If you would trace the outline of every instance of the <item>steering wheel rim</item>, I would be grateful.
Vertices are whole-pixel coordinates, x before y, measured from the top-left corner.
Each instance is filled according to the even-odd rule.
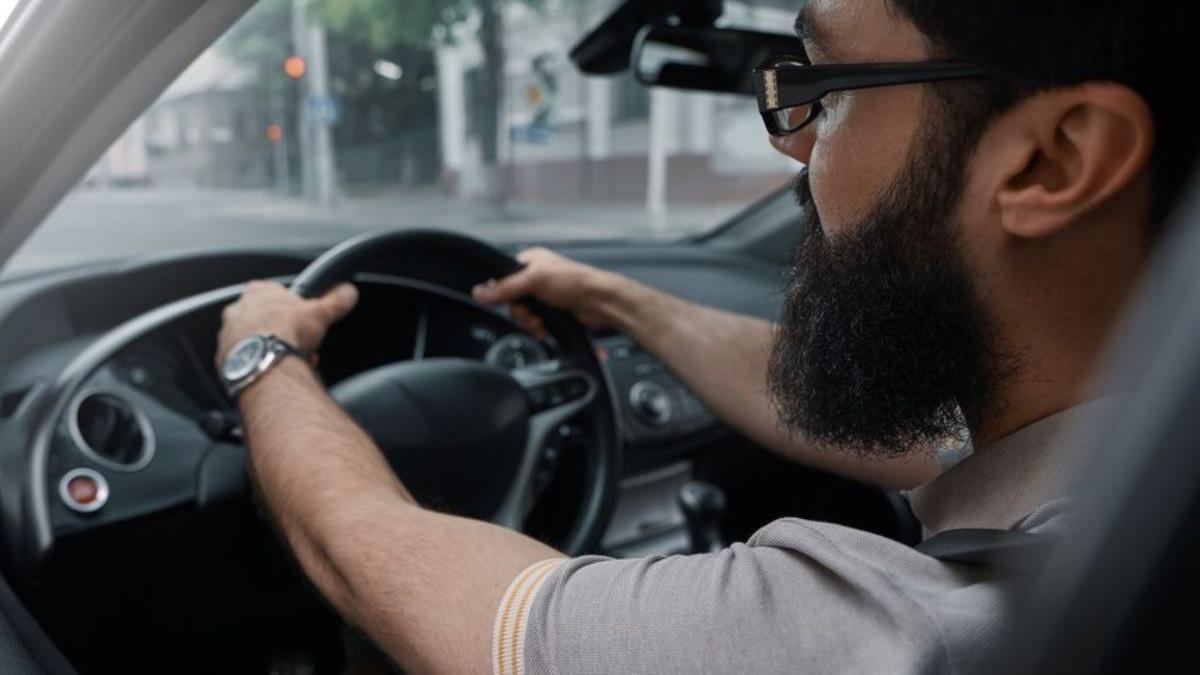
[[[621,447],[619,423],[606,372],[599,362],[586,329],[571,315],[531,299],[526,301],[539,313],[549,333],[558,342],[560,350],[574,366],[590,375],[596,383],[594,396],[584,408],[592,419],[593,442],[587,457],[581,506],[562,545],[563,551],[573,556],[595,549],[611,510],[620,473]],[[350,280],[368,265],[400,249],[411,248],[461,261],[476,275],[476,282],[503,277],[521,269],[523,265],[509,255],[489,244],[473,237],[437,230],[404,230],[362,235],[339,244],[316,259],[297,276],[291,285],[291,290],[302,297],[310,298],[319,296],[341,282]],[[522,379],[522,383],[531,386],[542,380],[536,375]]]

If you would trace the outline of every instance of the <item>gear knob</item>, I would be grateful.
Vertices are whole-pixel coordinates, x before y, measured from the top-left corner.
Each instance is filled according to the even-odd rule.
[[[726,544],[720,530],[720,523],[727,508],[727,499],[725,493],[717,486],[706,482],[692,481],[681,486],[677,494],[677,499],[686,521],[692,553],[702,553],[715,552],[724,548]]]

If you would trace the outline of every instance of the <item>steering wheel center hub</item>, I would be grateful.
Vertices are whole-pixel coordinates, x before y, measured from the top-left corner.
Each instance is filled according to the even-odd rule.
[[[331,394],[372,437],[415,497],[437,508],[444,508],[463,515],[485,518],[495,514],[520,466],[529,432],[530,400],[522,386],[507,372],[475,361],[449,358],[395,363],[369,370],[343,381],[331,390]]]

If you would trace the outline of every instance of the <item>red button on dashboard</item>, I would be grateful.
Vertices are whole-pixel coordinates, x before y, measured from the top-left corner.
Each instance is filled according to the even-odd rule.
[[[99,494],[99,486],[95,479],[88,476],[78,476],[67,482],[67,492],[71,500],[79,504],[87,505],[93,503],[97,498]]]
[[[80,513],[89,513],[97,511],[105,505],[109,495],[108,483],[100,473],[94,470],[85,468],[77,468],[66,473],[62,478],[59,484],[59,495],[64,504],[71,509]]]

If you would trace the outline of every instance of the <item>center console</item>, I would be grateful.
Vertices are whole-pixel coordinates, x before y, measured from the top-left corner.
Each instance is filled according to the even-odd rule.
[[[599,357],[609,376],[620,418],[626,450],[625,472],[610,523],[602,542],[606,552],[620,557],[683,552],[688,548],[687,523],[678,501],[679,491],[693,476],[690,451],[719,435],[726,427],[661,361],[624,335],[606,335],[594,339]]]
[[[634,450],[676,445],[697,435],[718,430],[720,426],[719,420],[655,357],[625,335],[601,337],[595,341],[601,360],[609,374],[623,423],[626,445]]]

